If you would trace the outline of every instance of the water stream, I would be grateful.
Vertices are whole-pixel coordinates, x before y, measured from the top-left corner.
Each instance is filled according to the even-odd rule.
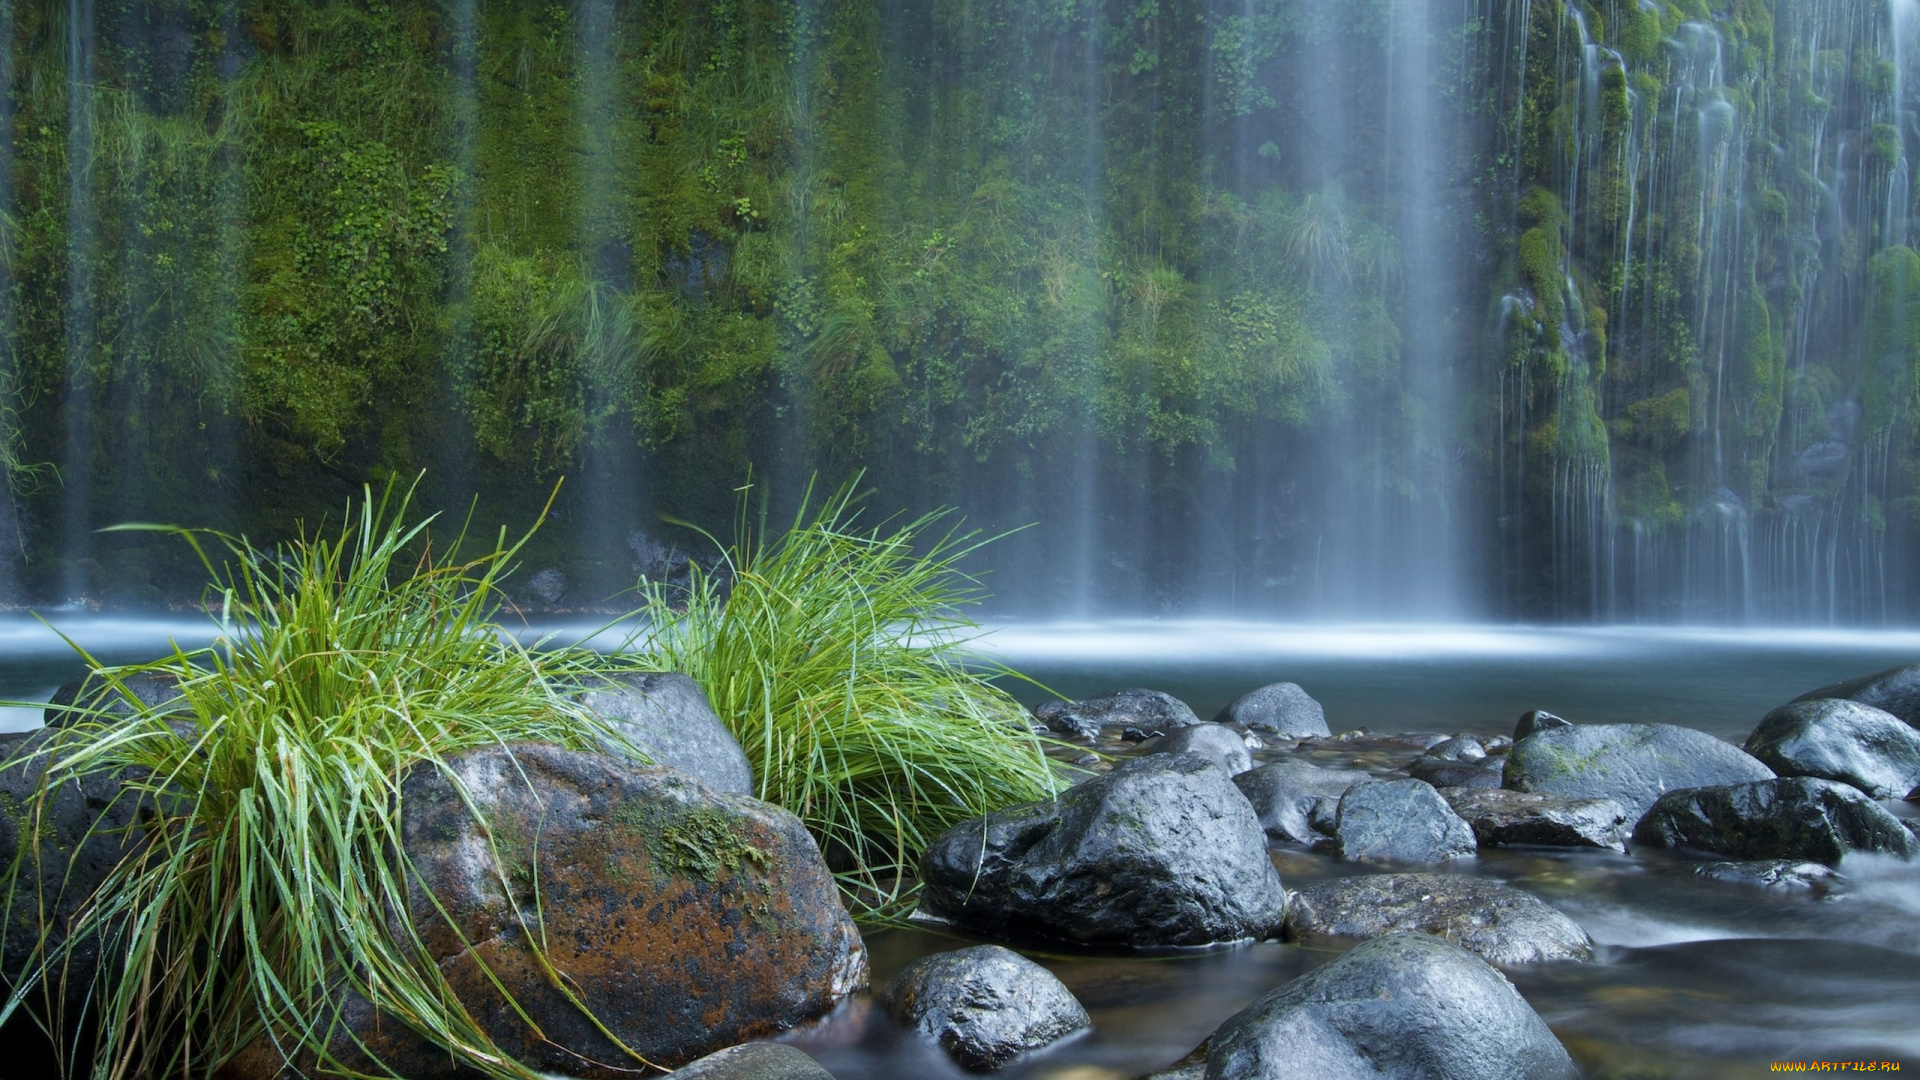
[[[1580,722],[1672,722],[1738,742],[1767,709],[1815,686],[1920,658],[1920,632],[1584,629],[1466,625],[1301,625],[1147,621],[1127,623],[1001,623],[981,641],[993,656],[1068,697],[1139,684],[1173,692],[1206,718],[1246,689],[1280,679],[1300,682],[1322,702],[1335,732],[1366,728],[1367,737],[1263,747],[1256,758],[1300,752],[1319,764],[1361,767],[1392,776],[1422,751],[1412,732],[1507,733],[1519,712],[1544,707]],[[1826,893],[1779,893],[1698,878],[1687,860],[1670,855],[1503,848],[1450,868],[1507,882],[1539,895],[1574,918],[1602,947],[1595,962],[1512,969],[1507,973],[1594,1079],[1630,1077],[1710,1078],[1759,1076],[1773,1060],[1898,1060],[1920,1069],[1920,866],[1856,857],[1842,864],[1843,882]],[[1125,1080],[1179,1060],[1237,1008],[1334,955],[1272,942],[1215,951],[1159,956],[1036,955],[1090,1008],[1095,1031],[1005,1072],[1012,1079]],[[49,625],[14,617],[0,620],[0,696],[37,701],[82,667],[54,626],[105,661],[150,659],[174,640],[187,649],[210,641],[217,627],[205,619],[139,620],[56,612]],[[843,1080],[920,1076],[926,1080],[960,1080],[964,1075],[936,1052],[907,1039],[862,996],[795,1040]],[[870,932],[876,987],[917,956],[964,944],[943,933],[914,927]],[[1272,853],[1288,886],[1372,870],[1279,846]],[[585,623],[530,626],[529,632],[574,641],[593,629]],[[14,729],[37,723],[36,711],[22,706],[0,719]],[[1029,683],[1009,683],[1018,696],[1035,703],[1047,694]],[[1920,805],[1893,802],[1895,814],[1920,817]]]

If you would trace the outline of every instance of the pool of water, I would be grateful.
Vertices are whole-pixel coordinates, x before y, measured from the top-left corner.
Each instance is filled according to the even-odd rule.
[[[1392,773],[1417,756],[1421,743],[1398,732],[1508,733],[1520,712],[1543,707],[1579,722],[1672,722],[1738,742],[1769,708],[1825,683],[1920,659],[1920,633],[1423,626],[1329,627],[1146,622],[1090,624],[1008,623],[991,628],[980,646],[1044,686],[1008,683],[1027,702],[1139,685],[1174,692],[1206,719],[1239,693],[1278,679],[1298,682],[1322,702],[1334,731],[1365,729],[1374,736],[1314,747],[1313,760]],[[1770,1061],[1897,1061],[1920,1070],[1920,866],[1856,857],[1843,864],[1844,885],[1825,895],[1775,893],[1696,877],[1685,859],[1657,853],[1617,854],[1513,849],[1488,851],[1449,870],[1511,882],[1567,912],[1602,946],[1597,961],[1510,969],[1507,973],[1594,1079],[1760,1077]],[[1005,1071],[1014,1080],[1126,1080],[1183,1058],[1228,1016],[1268,990],[1330,959],[1333,954],[1273,942],[1178,956],[1090,957],[1035,952],[1089,1007],[1095,1031]],[[968,1074],[899,1032],[862,996],[795,1040],[843,1080],[959,1080]],[[0,618],[0,697],[40,702],[84,663],[51,627],[25,618]],[[218,632],[211,620],[126,621],[62,613],[49,621],[103,661],[151,660],[173,641],[191,649]],[[917,956],[969,943],[944,932],[915,927],[870,932],[876,987]],[[1276,848],[1272,856],[1289,886],[1368,870],[1302,850]],[[22,707],[0,716],[0,725],[37,725],[38,709]],[[535,628],[572,641],[591,628],[583,625]],[[1298,750],[1283,742],[1256,755],[1269,759]],[[1896,814],[1915,815],[1920,807],[1889,802]]]

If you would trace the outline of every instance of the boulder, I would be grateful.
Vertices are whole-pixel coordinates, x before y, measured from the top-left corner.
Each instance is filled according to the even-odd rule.
[[[1909,725],[1920,727],[1920,662],[1891,668],[1881,672],[1833,683],[1802,695],[1794,700],[1803,701],[1832,698],[1847,699],[1878,708],[1895,716]]]
[[[1920,731],[1886,711],[1847,699],[1806,699],[1793,702],[1770,711],[1746,741],[1745,750],[1781,776],[1807,776],[1847,783],[1879,799],[1896,799],[1920,783]]]
[[[1507,788],[1573,798],[1610,798],[1621,804],[1630,818],[1639,819],[1665,791],[1768,779],[1775,775],[1766,766],[1730,744],[1699,731],[1664,724],[1615,724],[1607,725],[1577,725],[1541,730],[1517,742],[1507,756],[1504,777]]]
[[[1318,882],[1292,893],[1285,922],[1286,939],[1310,946],[1342,946],[1395,933],[1418,932],[1446,938],[1493,963],[1505,965],[1592,958],[1593,942],[1572,919],[1532,895],[1505,884],[1466,875],[1412,873],[1350,877]]]
[[[1846,853],[1857,850],[1911,857],[1920,852],[1920,844],[1898,819],[1857,789],[1832,781],[1803,777],[1791,777],[1737,784],[1679,790],[1663,795],[1634,827],[1633,842],[1652,847],[1685,848],[1749,860],[1771,859],[1808,860],[1835,866]]]
[[[955,1062],[971,1071],[997,1070],[1017,1058],[1092,1027],[1085,1009],[1049,970],[998,945],[983,945],[921,958],[900,971],[881,994],[881,1004],[890,1015],[938,1043]]]
[[[1487,751],[1479,741],[1467,736],[1460,736],[1442,740],[1426,749],[1424,756],[1438,760],[1451,761],[1478,761],[1487,757]]]
[[[639,1066],[611,1040],[618,1039],[652,1064],[673,1068],[732,1045],[771,1035],[827,1013],[867,983],[866,950],[812,838],[793,814],[747,797],[712,789],[676,770],[535,743],[472,750],[409,772],[402,785],[403,842],[418,876],[410,901],[410,917],[462,1005],[502,1050],[536,1070],[567,1076],[623,1077]],[[361,1000],[349,998],[330,1049],[351,1067],[373,1072],[371,1053],[398,1075],[423,1080],[470,1075],[441,1051]],[[280,1077],[311,1070],[311,1060],[286,1063],[264,1038],[222,1072],[223,1080]],[[494,980],[540,1025],[535,1031],[502,996]],[[544,962],[526,944],[537,937],[546,943]]]
[[[1427,934],[1400,934],[1367,941],[1337,959],[1269,993],[1226,1021],[1209,1040],[1206,1076],[1211,1080],[1290,1080],[1301,1076],[1356,1080],[1577,1080],[1578,1069],[1544,1022],[1497,969],[1457,945]]]
[[[1136,757],[1049,800],[1009,808],[961,824],[935,840],[922,857],[920,913],[982,934],[1105,945],[1194,945],[1266,937],[1279,930],[1286,896],[1266,849],[1265,836],[1249,803],[1210,760],[1186,753]]]
[[[1139,728],[1144,734],[1166,733],[1201,722],[1190,707],[1171,695],[1158,690],[1132,688],[1117,690],[1075,702],[1049,702],[1035,709],[1034,715],[1054,732],[1084,738],[1096,737],[1105,729]]]
[[[1301,760],[1285,760],[1260,767],[1234,777],[1235,784],[1247,798],[1268,835],[1286,841],[1311,846],[1330,840],[1334,832],[1339,798],[1353,785],[1372,781],[1375,777],[1364,771],[1323,768]]]
[[[164,713],[184,711],[187,706],[179,691],[177,675],[165,671],[143,670],[124,674],[116,683],[93,671],[69,680],[57,689],[43,713],[43,722],[50,727],[70,726],[75,723],[100,717],[121,718],[133,715],[137,707],[141,712]]]
[[[1496,789],[1504,783],[1504,757],[1488,755],[1477,759],[1451,759],[1424,755],[1416,760],[1408,767],[1407,774],[1437,788]]]
[[[672,1072],[676,1080],[833,1080],[832,1075],[806,1054],[794,1047],[775,1043],[756,1042],[739,1045],[712,1053]]]
[[[632,672],[609,676],[597,687],[584,691],[578,699],[642,751],[656,764],[673,767],[716,789],[746,795],[757,794],[750,762],[737,740],[713,710],[703,690],[692,678],[680,672]]]
[[[1431,785],[1416,779],[1356,784],[1339,801],[1334,835],[1336,853],[1343,859],[1376,862],[1428,863],[1475,855],[1476,847],[1473,831],[1448,805]]]
[[[1222,725],[1211,723],[1200,723],[1176,730],[1152,744],[1147,753],[1194,753],[1212,760],[1231,778],[1254,768],[1247,744],[1238,733]]]
[[[1781,891],[1825,894],[1842,880],[1834,870],[1820,863],[1781,859],[1746,862],[1711,862],[1697,865],[1692,869],[1695,875],[1705,879]]]
[[[1280,682],[1263,686],[1239,697],[1222,709],[1214,722],[1236,724],[1293,738],[1331,736],[1322,706],[1296,683]]]
[[[1470,824],[1480,847],[1531,845],[1605,848],[1624,852],[1624,839],[1631,827],[1623,807],[1611,798],[1577,799],[1503,789],[1479,790],[1456,788],[1441,791],[1455,812]]]
[[[0,996],[11,992],[44,950],[63,946],[73,922],[93,892],[139,843],[134,831],[143,809],[115,777],[98,775],[54,787],[35,825],[34,805],[57,731],[45,729],[0,737],[0,873],[0,903],[6,916],[0,935]],[[23,1002],[23,1012],[10,1019],[0,1043],[12,1064],[32,1076],[21,1055],[53,1051],[25,1012],[50,1025],[59,1011],[63,1035],[70,1037],[78,1020],[85,1014],[100,960],[99,942],[92,937],[76,942],[66,959],[62,989],[58,970]],[[38,834],[39,843],[22,852],[22,838]]]
[[[1514,741],[1519,741],[1538,731],[1554,728],[1572,726],[1570,721],[1544,710],[1531,710],[1519,716],[1513,736]]]

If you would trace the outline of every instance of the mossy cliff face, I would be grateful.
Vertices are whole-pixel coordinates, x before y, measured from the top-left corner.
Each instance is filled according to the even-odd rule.
[[[979,525],[1042,524],[1007,546],[996,588],[1042,604],[1091,595],[1130,605],[1301,609],[1359,595],[1405,596],[1402,563],[1367,537],[1447,531],[1464,554],[1447,564],[1491,610],[1599,610],[1597,563],[1627,530],[1679,545],[1731,492],[1754,522],[1804,494],[1863,552],[1904,529],[1914,361],[1905,345],[1904,312],[1905,168],[1884,12],[1805,0],[1700,4],[1487,0],[1475,9],[1379,0],[969,0],[647,3],[0,1],[5,77],[5,456],[25,559],[2,584],[18,595],[155,602],[175,593],[171,553],[91,531],[119,520],[160,519],[280,535],[339,506],[363,482],[428,469],[428,500],[522,523],[569,476],[533,561],[565,568],[578,603],[631,580],[630,534],[665,512],[722,527],[748,469],[776,490],[865,467],[888,507],[960,503]],[[1800,454],[1820,441],[1846,444],[1841,471],[1794,471]],[[1432,222],[1408,220],[1406,194],[1429,192]],[[1410,131],[1409,94],[1433,103]]]

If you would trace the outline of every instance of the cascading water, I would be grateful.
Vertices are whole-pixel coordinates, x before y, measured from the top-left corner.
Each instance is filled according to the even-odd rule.
[[[726,532],[734,487],[750,473],[780,509],[818,472],[829,486],[863,467],[879,505],[958,508],[988,530],[1036,524],[987,553],[1004,603],[1050,614],[1237,612],[1262,616],[1873,621],[1910,618],[1916,608],[1913,368],[1920,360],[1920,255],[1911,251],[1917,0],[1768,0],[1730,12],[1660,0],[1108,0],[822,0],[689,6],[416,4],[185,13],[65,2],[6,40],[16,113],[0,179],[11,211],[7,336],[19,381],[21,464],[57,466],[61,483],[19,495],[28,596],[155,599],[132,541],[94,531],[116,521],[207,517],[272,536],[333,510],[363,482],[427,470],[435,501],[456,506],[478,491],[523,525],[561,473],[571,476],[537,557],[577,584],[565,603],[595,602],[622,586],[654,536],[660,511]]]

